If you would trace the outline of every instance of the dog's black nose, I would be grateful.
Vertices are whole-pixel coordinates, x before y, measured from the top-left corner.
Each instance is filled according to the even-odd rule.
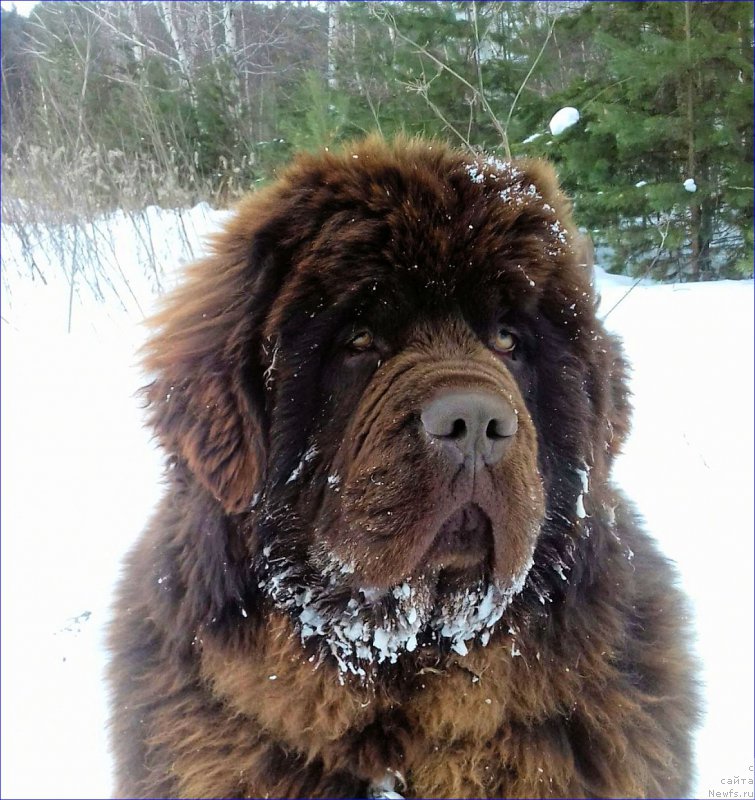
[[[453,390],[444,392],[436,396],[421,412],[421,421],[426,435],[434,442],[441,446],[447,458],[455,465],[476,466],[478,462],[490,465],[497,463],[509,448],[517,429],[517,415],[511,403],[493,392]]]

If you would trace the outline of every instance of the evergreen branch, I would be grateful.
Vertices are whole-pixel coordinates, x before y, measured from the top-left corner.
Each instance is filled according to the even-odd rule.
[[[617,81],[616,81],[603,88],[598,92],[591,98],[582,105],[583,110],[590,106],[593,103],[603,94],[611,89],[635,78],[635,76],[630,76]]]

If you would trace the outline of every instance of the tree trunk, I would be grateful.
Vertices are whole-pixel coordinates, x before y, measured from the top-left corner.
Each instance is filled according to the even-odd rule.
[[[228,55],[235,60],[237,54],[237,40],[235,22],[235,15],[234,2],[222,2],[224,38]]]
[[[197,99],[194,87],[190,62],[188,52],[183,41],[174,16],[176,5],[168,0],[158,0],[156,7],[159,15],[167,31],[176,52],[177,60],[181,74],[188,87],[192,108],[197,109]]]
[[[137,11],[137,3],[132,1],[124,3],[132,36],[134,40],[140,39]],[[143,47],[136,42],[131,45],[131,50],[134,60],[137,65],[141,65],[144,60],[144,56]]]
[[[688,142],[687,177],[694,179],[697,165],[696,160],[694,130],[694,85],[692,67],[691,42],[690,0],[685,0],[684,6],[685,20],[684,26],[687,56],[686,82]],[[701,207],[696,192],[691,195],[692,200],[690,204],[690,233],[691,255],[688,276],[691,280],[698,280],[700,275],[701,235]]]
[[[236,133],[240,135],[241,122],[242,118],[241,109],[241,90],[240,71],[238,63],[238,43],[236,29],[236,14],[235,3],[228,0],[224,0],[221,5],[224,39],[224,47],[225,57],[230,73],[230,85],[232,100],[231,112],[235,122]]]
[[[332,90],[338,89],[338,80],[336,74],[336,51],[339,35],[339,30],[340,24],[339,19],[338,2],[327,2],[328,22],[327,55],[327,80],[329,88]]]

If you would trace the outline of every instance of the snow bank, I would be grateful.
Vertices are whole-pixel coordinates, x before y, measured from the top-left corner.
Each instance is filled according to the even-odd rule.
[[[637,286],[610,314],[606,325],[623,336],[627,354],[633,366],[634,418],[632,434],[614,472],[615,480],[637,505],[666,554],[678,563],[683,587],[692,599],[697,631],[697,648],[702,664],[707,717],[697,740],[698,785],[695,797],[710,797],[709,792],[730,789],[721,781],[738,776],[752,777],[753,751],[753,557],[753,325],[753,282],[726,281],[694,284]],[[609,309],[627,290],[623,287],[602,286],[603,307]]]
[[[159,495],[161,457],[144,429],[134,392],[142,382],[133,355],[144,334],[139,322],[152,305],[155,275],[167,286],[174,278],[176,265],[201,249],[202,233],[217,227],[224,214],[200,207],[181,214],[153,209],[146,213],[154,237],[144,242],[128,215],[112,215],[104,233],[123,276],[101,291],[109,302],[96,304],[89,284],[81,283],[72,317],[72,333],[67,336],[68,282],[60,265],[70,265],[71,232],[41,230],[33,245],[48,284],[30,280],[16,231],[2,229],[3,278],[1,363],[2,459],[2,797],[96,798],[110,795],[110,765],[105,738],[106,700],[101,679],[105,657],[101,637],[121,557],[140,532]],[[670,286],[644,282],[631,291],[608,316],[607,325],[623,336],[633,370],[634,431],[616,468],[616,480],[644,513],[649,529],[680,567],[682,583],[693,600],[708,710],[697,744],[699,777],[697,797],[722,789],[722,779],[751,773],[753,745],[753,414],[753,281]],[[605,311],[624,296],[633,280],[595,271]],[[64,244],[57,252],[44,247],[53,235]]]
[[[74,225],[47,226],[35,225],[20,227],[3,222],[0,228],[3,289],[0,305],[3,320],[16,329],[66,332],[68,325],[71,278],[73,274],[71,330],[104,333],[117,328],[124,332],[133,327],[133,321],[149,314],[157,294],[173,286],[181,266],[205,252],[207,234],[217,229],[230,212],[214,210],[204,202],[190,210],[166,210],[151,206],[140,212],[115,212],[99,219]]]

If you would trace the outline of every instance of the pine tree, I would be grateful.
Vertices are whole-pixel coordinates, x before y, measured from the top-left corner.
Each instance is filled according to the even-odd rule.
[[[552,112],[561,105],[574,105],[582,114],[579,125],[558,137],[542,136],[526,148],[528,152],[545,154],[557,161],[565,184],[576,195],[578,219],[602,242],[610,245],[614,253],[613,268],[622,272],[626,264],[638,273],[653,265],[656,276],[681,279],[701,279],[752,274],[752,5],[743,3],[697,2],[590,3],[560,24],[565,34],[590,52],[583,71],[564,90],[549,97]]]

